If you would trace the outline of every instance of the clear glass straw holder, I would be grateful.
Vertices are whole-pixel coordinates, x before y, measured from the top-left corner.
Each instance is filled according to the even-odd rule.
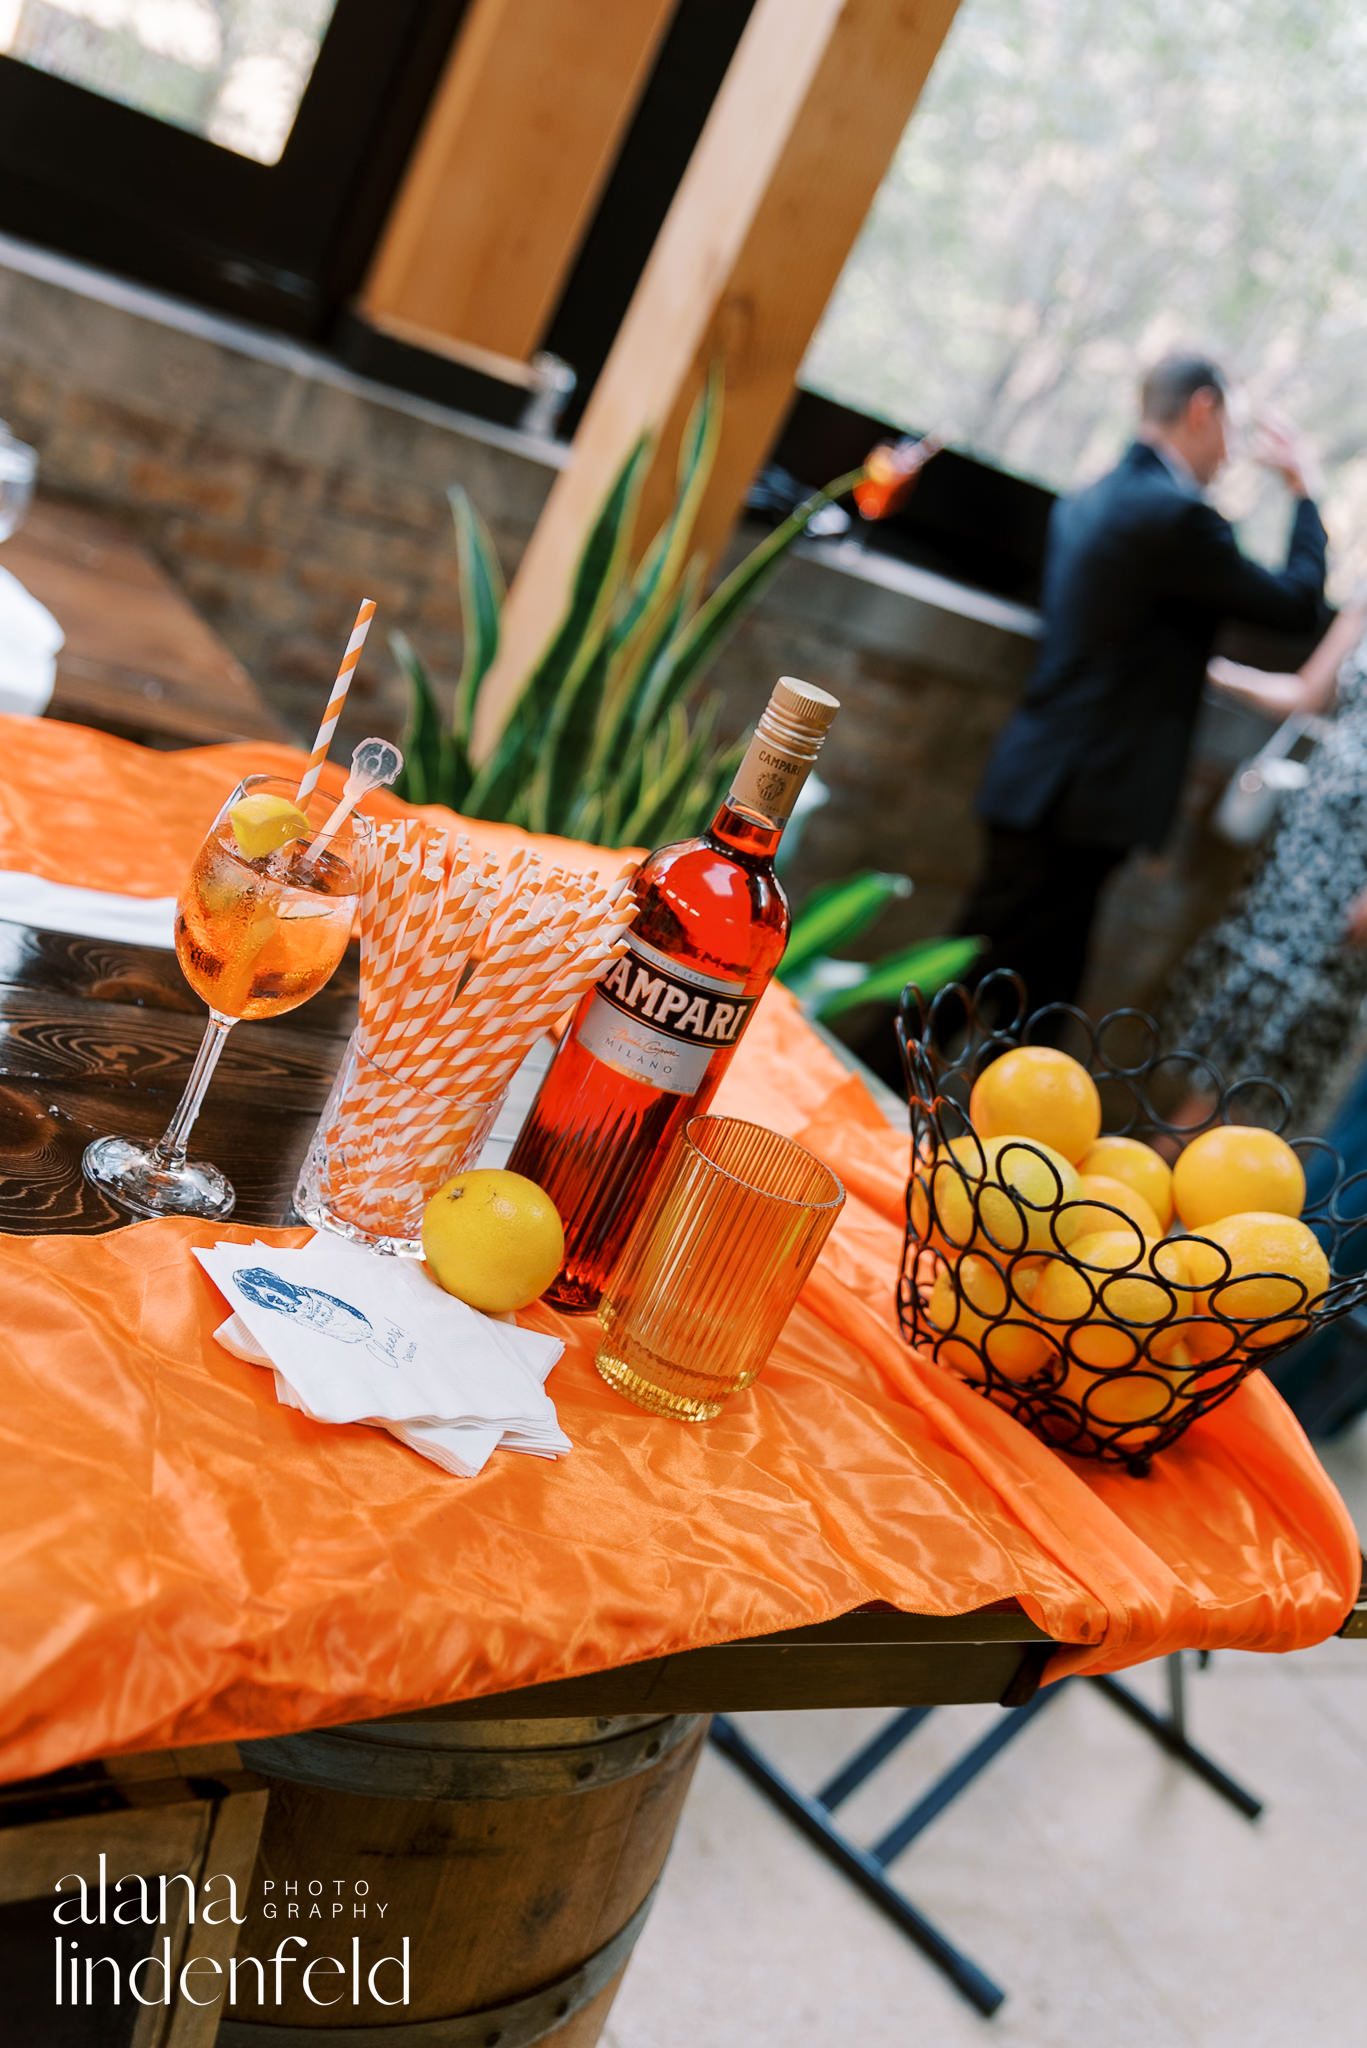
[[[305,1222],[385,1252],[419,1255],[425,1204],[447,1180],[475,1163],[496,1121],[506,1090],[481,1101],[436,1077],[418,1086],[369,1057],[353,1032],[312,1140],[295,1190],[294,1209]]]

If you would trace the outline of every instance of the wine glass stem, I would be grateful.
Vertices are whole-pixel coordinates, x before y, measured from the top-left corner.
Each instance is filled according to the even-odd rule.
[[[181,1100],[166,1131],[155,1149],[153,1156],[158,1166],[179,1167],[185,1162],[187,1142],[229,1031],[236,1020],[212,1011]]]

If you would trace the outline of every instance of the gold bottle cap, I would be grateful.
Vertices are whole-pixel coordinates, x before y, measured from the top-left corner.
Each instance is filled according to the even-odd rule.
[[[789,749],[796,757],[809,763],[815,760],[827,731],[839,708],[839,701],[825,691],[798,678],[787,676],[779,679],[773,687],[769,701],[757,725],[757,734],[778,747]]]
[[[785,676],[778,679],[771,694],[771,708],[777,707],[810,732],[825,734],[839,709],[839,701],[823,689],[795,677]]]
[[[772,824],[782,824],[791,814],[798,795],[821,748],[826,732],[839,708],[838,700],[822,689],[793,677],[782,677],[777,682],[734,779],[729,799],[733,805],[752,811]]]

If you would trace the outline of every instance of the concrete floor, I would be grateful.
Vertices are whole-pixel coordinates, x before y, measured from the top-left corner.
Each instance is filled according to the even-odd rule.
[[[917,1904],[1008,1991],[1006,2003],[986,2022],[715,1753],[705,1752],[662,1889],[603,2038],[604,2048],[982,2048],[1363,2048],[1367,2041],[1367,1642],[1333,1642],[1289,1659],[1225,1653],[1189,1683],[1194,1737],[1267,1802],[1254,1825],[1169,1759],[1092,1687],[1072,1686],[905,1855],[893,1873]],[[867,1843],[996,1717],[996,1708],[941,1709],[842,1811],[849,1832]],[[746,1731],[809,1790],[887,1717],[881,1711],[741,1716]],[[1367,1532],[1367,1422],[1322,1452],[1362,1531]],[[1159,1704],[1159,1670],[1150,1667],[1133,1682]]]

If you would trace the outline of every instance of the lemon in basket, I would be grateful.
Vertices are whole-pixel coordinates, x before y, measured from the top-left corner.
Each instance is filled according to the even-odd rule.
[[[1330,1286],[1330,1268],[1324,1251],[1309,1227],[1297,1219],[1273,1212],[1252,1212],[1228,1216],[1204,1228],[1201,1235],[1230,1256],[1230,1277],[1212,1288],[1207,1298],[1210,1309],[1239,1327],[1243,1343],[1253,1350],[1301,1336],[1309,1326],[1308,1312]],[[1285,1319],[1265,1323],[1270,1316]]]
[[[1082,1176],[1103,1176],[1124,1183],[1141,1196],[1155,1214],[1162,1229],[1167,1229],[1173,1214],[1172,1171],[1166,1160],[1150,1145],[1132,1137],[1116,1134],[1106,1134],[1097,1138],[1077,1164]]]
[[[1133,1223],[1140,1236],[1145,1239],[1159,1239],[1162,1231],[1160,1220],[1147,1200],[1130,1184],[1097,1171],[1080,1173],[1079,1188],[1083,1202],[1070,1217],[1074,1237],[1124,1229],[1124,1217]]]
[[[1239,1343],[1239,1332],[1209,1313],[1208,1292],[1225,1271],[1221,1252],[1203,1236],[1168,1236],[1151,1248],[1149,1268],[1172,1289],[1173,1321],[1150,1337],[1146,1347],[1151,1358],[1180,1370],[1221,1363],[1232,1356]]]
[[[474,1169],[455,1175],[427,1203],[423,1214],[422,1247],[429,1271],[443,1289],[474,1308],[491,1315],[524,1308],[540,1297],[559,1271],[564,1257],[563,1225],[555,1206],[541,1188],[522,1175],[502,1169]]]
[[[1173,1169],[1173,1195],[1177,1214],[1189,1230],[1199,1230],[1226,1217],[1251,1212],[1272,1212],[1298,1219],[1305,1202],[1305,1176],[1299,1159],[1289,1143],[1271,1131],[1254,1126],[1220,1125],[1199,1134],[1184,1148]]]
[[[1060,1393],[1077,1403],[1087,1421],[1112,1428],[1151,1425],[1132,1440],[1137,1444],[1151,1438],[1158,1423],[1171,1413],[1182,1383],[1151,1355],[1157,1335],[1173,1310],[1171,1292],[1148,1275],[1148,1248],[1125,1228],[1080,1237],[1069,1247],[1070,1257],[1086,1267],[1086,1272],[1065,1260],[1052,1260],[1043,1271],[1032,1300],[1032,1310],[1070,1352]]]
[[[913,1232],[921,1243],[930,1243],[949,1254],[981,1245],[1005,1254],[1055,1249],[1055,1223],[1062,1242],[1074,1226],[1061,1206],[1078,1201],[1080,1178],[1070,1163],[1045,1142],[1012,1134],[979,1141],[970,1135],[952,1139],[937,1155],[933,1165],[919,1164],[913,1177],[910,1214]]]
[[[1172,1316],[1172,1294],[1144,1270],[1147,1248],[1134,1231],[1125,1227],[1081,1236],[1070,1245],[1068,1259],[1051,1259],[1040,1276],[1031,1304],[1033,1314],[1047,1326],[1054,1326],[1061,1343],[1066,1333],[1071,1356],[1081,1364],[1109,1370],[1131,1365],[1141,1358],[1147,1335]]]
[[[954,1272],[943,1266],[936,1277],[926,1308],[927,1318],[941,1336],[936,1348],[937,1361],[954,1366],[967,1380],[983,1380],[982,1354],[1008,1379],[1023,1381],[1042,1371],[1056,1355],[1056,1347],[1030,1319],[1022,1301],[1029,1303],[1045,1261],[1035,1257],[1014,1262],[1010,1283],[994,1261],[973,1252],[962,1256]]]
[[[1044,1046],[1024,1046],[1011,1049],[986,1068],[972,1086],[968,1118],[981,1139],[1011,1135],[1038,1141],[1075,1164],[1097,1140],[1101,1121],[1101,1102],[1095,1083],[1079,1061],[1056,1049]]]

